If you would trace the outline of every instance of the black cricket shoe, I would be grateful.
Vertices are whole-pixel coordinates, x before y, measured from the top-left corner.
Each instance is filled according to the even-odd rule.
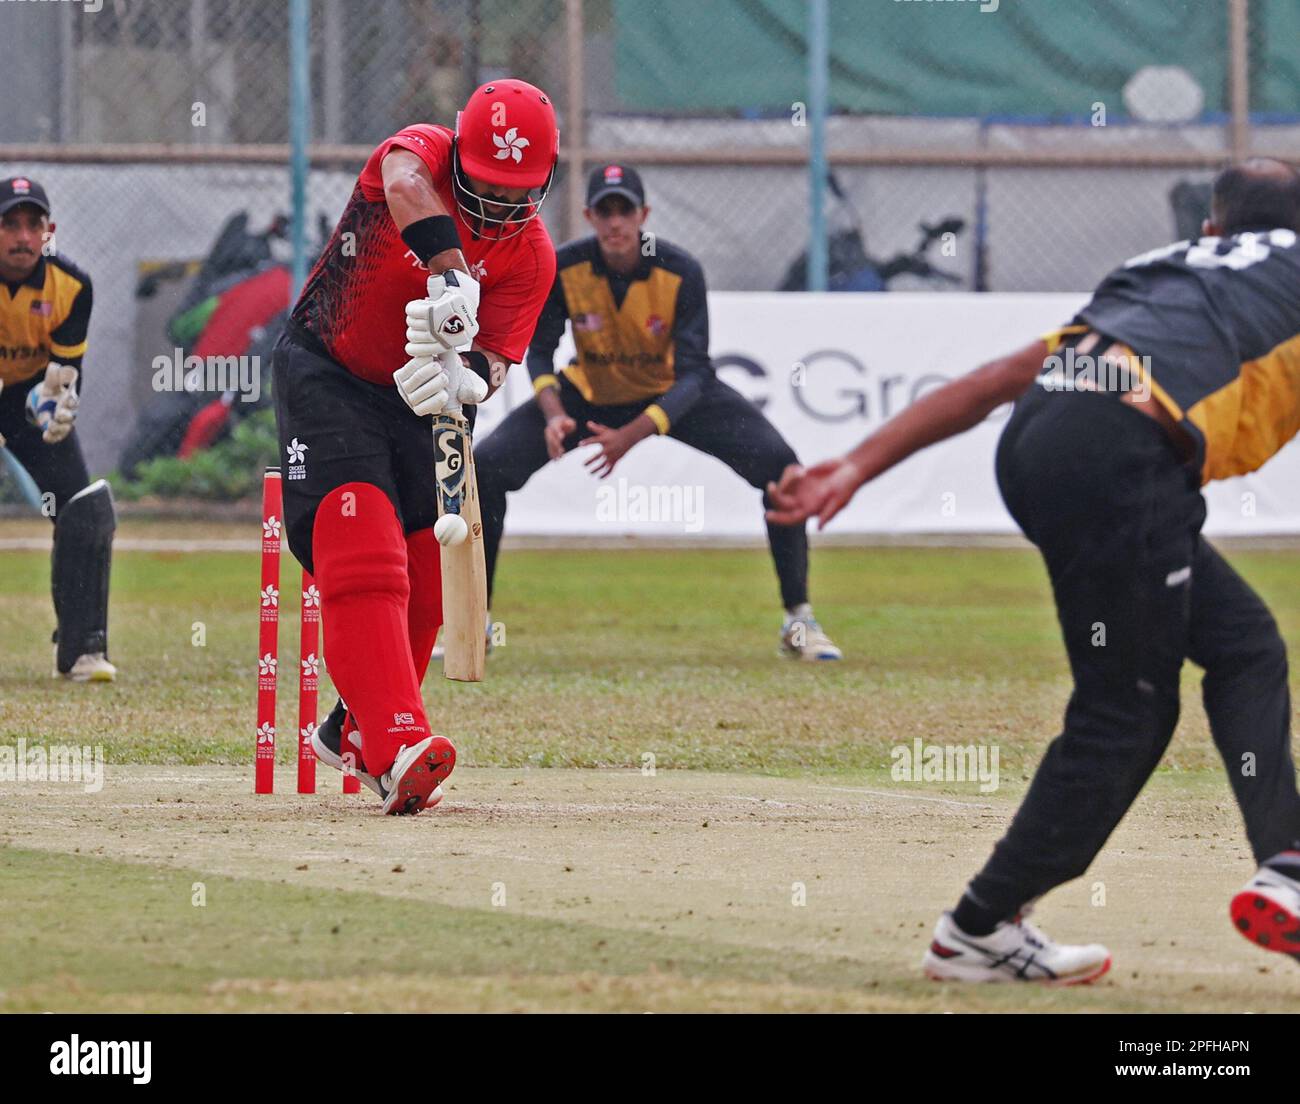
[[[360,781],[384,800],[388,795],[376,777],[366,772],[359,766],[361,751],[358,730],[354,728],[348,740],[349,763],[345,764],[342,733],[347,715],[347,707],[340,698],[327,717],[315,728],[311,740],[313,750],[320,761],[344,773],[350,769]]]

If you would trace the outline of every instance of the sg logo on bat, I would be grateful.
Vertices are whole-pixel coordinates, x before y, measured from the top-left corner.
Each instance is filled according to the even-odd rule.
[[[466,439],[463,427],[455,422],[439,424],[435,434],[435,478],[443,512],[459,512],[463,500],[465,480],[464,450]]]

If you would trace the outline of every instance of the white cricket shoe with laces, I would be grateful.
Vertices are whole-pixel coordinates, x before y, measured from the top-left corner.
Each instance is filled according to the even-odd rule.
[[[970,936],[957,927],[950,913],[944,913],[936,926],[932,942],[923,959],[923,970],[932,980],[978,982],[1037,982],[1052,985],[1070,985],[1090,982],[1105,974],[1111,965],[1110,952],[1101,945],[1065,945],[1056,943],[1022,916],[1002,923],[988,936]]]
[[[89,653],[79,656],[69,671],[65,673],[58,670],[56,653],[56,664],[53,671],[54,677],[76,682],[115,682],[117,669],[106,657],[104,652]]]
[[[814,616],[810,604],[805,603],[786,613],[782,628],[779,653],[782,657],[805,661],[837,661],[843,658],[841,651],[829,638]]]

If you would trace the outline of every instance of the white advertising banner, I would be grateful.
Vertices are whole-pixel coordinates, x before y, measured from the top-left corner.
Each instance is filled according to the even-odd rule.
[[[729,292],[710,294],[711,350],[719,377],[757,403],[806,465],[843,452],[927,391],[1068,321],[1088,297],[1081,294],[794,294]],[[633,449],[604,481],[590,476],[582,464],[592,450],[583,447],[538,472],[523,490],[510,496],[506,532],[517,535],[638,536],[653,538],[761,537],[763,530],[759,493],[717,461],[668,438],[650,438]],[[995,444],[1010,408],[1006,406],[967,434],[927,449],[862,490],[828,530],[843,534],[947,534],[1016,532],[997,491],[993,468]],[[1300,446],[1294,441],[1257,474],[1208,487],[1209,534],[1300,534]],[[486,436],[512,406],[532,399],[526,370],[516,366],[502,393],[482,407],[477,436]],[[573,347],[567,338],[557,354],[557,366],[567,362]]]

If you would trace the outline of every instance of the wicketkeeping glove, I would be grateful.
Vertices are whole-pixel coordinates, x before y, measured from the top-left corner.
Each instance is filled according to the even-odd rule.
[[[30,423],[42,430],[42,438],[45,443],[53,444],[64,440],[72,430],[79,404],[76,385],[79,374],[77,368],[52,362],[48,365],[43,381],[29,391],[26,402],[27,416]]]

